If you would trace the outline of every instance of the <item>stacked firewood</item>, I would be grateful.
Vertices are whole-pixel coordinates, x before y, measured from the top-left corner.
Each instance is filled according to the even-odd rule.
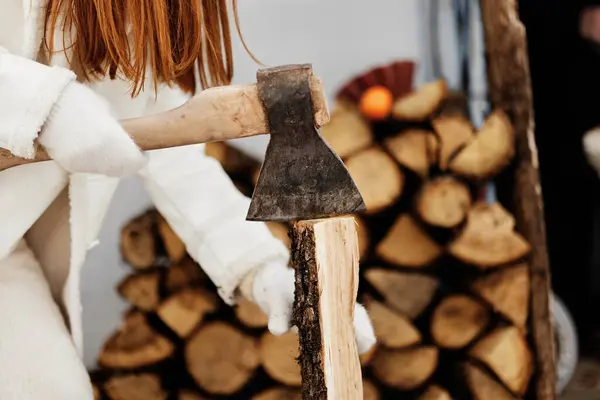
[[[361,261],[359,301],[364,303],[372,319],[379,344],[362,358],[365,399],[401,398],[435,400],[473,398],[477,400],[525,399],[535,367],[528,337],[530,287],[527,257],[531,247],[514,228],[515,220],[500,203],[483,203],[480,193],[485,184],[508,166],[514,155],[514,133],[508,116],[501,110],[493,110],[479,131],[469,122],[461,96],[449,93],[443,80],[427,84],[395,101],[390,119],[370,122],[353,102],[341,99],[334,106],[331,122],[322,129],[322,135],[345,162],[365,200],[367,211],[357,216]],[[298,363],[298,338],[294,332],[276,338],[266,330],[267,319],[255,304],[243,301],[232,309],[224,304],[199,266],[190,259],[183,244],[157,212],[152,210],[131,221],[122,231],[122,255],[133,270],[117,287],[118,293],[132,305],[118,331],[106,342],[98,357],[100,369],[92,374],[100,398],[116,400],[201,399],[300,399],[301,378]],[[250,196],[260,168],[258,164],[225,144],[210,144],[206,151],[220,161],[240,190]],[[289,245],[287,225],[269,222],[272,233]]]

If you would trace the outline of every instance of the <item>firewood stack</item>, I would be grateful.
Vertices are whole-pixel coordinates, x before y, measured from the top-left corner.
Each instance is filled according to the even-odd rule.
[[[428,400],[466,399],[492,400],[527,399],[535,366],[529,341],[529,274],[527,261],[530,245],[514,230],[515,220],[501,204],[484,204],[479,193],[486,183],[509,164],[514,154],[514,133],[509,119],[502,110],[493,110],[479,131],[470,124],[459,97],[449,92],[443,79],[423,86],[413,92],[396,97],[391,118],[381,121],[367,121],[352,98],[340,98],[333,108],[331,123],[322,128],[322,134],[344,161],[362,193],[368,210],[357,216],[361,258],[361,281],[359,296],[371,315],[378,340],[377,348],[362,357],[365,399],[402,398]],[[267,319],[255,305],[244,301],[232,310],[219,299],[212,284],[187,254],[181,241],[157,212],[152,210],[131,221],[122,231],[122,253],[133,272],[117,286],[118,293],[132,305],[118,331],[107,341],[99,355],[100,369],[92,373],[100,398],[113,400],[206,399],[301,399],[297,336],[292,332],[277,338],[266,331]],[[221,162],[240,190],[250,196],[260,165],[223,144],[209,144],[206,151]],[[273,234],[289,245],[285,224],[268,223]]]

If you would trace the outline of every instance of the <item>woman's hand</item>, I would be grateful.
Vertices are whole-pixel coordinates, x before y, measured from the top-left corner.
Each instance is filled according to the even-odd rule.
[[[145,157],[111,113],[109,104],[89,88],[77,82],[73,82],[65,89],[54,106],[38,139],[50,156],[66,170],[72,173],[94,173],[117,177],[132,174],[141,169],[145,163]]]
[[[295,278],[294,270],[282,264],[272,263],[264,266],[258,270],[254,278],[253,287],[253,296],[256,303],[268,317],[268,330],[275,335],[285,334],[291,327],[291,319],[294,300]],[[360,354],[367,352],[376,342],[374,331],[369,317],[364,307],[357,303],[355,307],[354,318],[354,326],[358,350]]]

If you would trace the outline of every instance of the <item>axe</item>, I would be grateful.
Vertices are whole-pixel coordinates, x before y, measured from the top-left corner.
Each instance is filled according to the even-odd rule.
[[[249,221],[293,221],[290,235],[292,239],[292,263],[296,273],[293,324],[298,327],[303,400],[361,400],[363,396],[361,369],[355,338],[353,319],[358,286],[358,244],[354,218],[346,215],[366,210],[363,199],[343,163],[316,130],[330,120],[321,80],[312,74],[312,66],[307,65],[289,65],[259,70],[256,85],[220,87],[204,90],[179,108],[164,113],[122,121],[123,127],[143,151],[192,144],[219,141],[270,133],[270,140],[247,216]],[[40,147],[34,159],[24,159],[12,156],[6,151],[0,151],[0,171],[11,167],[51,159]]]

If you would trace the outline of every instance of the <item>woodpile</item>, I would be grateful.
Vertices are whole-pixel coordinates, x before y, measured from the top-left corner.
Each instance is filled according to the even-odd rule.
[[[480,400],[527,399],[536,365],[530,341],[530,280],[528,258],[531,246],[515,229],[515,219],[503,205],[482,203],[479,194],[484,185],[510,164],[515,152],[511,119],[500,109],[493,110],[479,130],[473,127],[444,81],[435,81],[395,100],[389,120],[373,122],[363,117],[354,102],[341,99],[333,108],[331,123],[322,128],[323,136],[343,159],[365,199],[368,210],[357,217],[361,261],[359,299],[370,313],[378,340],[376,348],[362,356],[364,399],[402,398],[428,400],[442,400],[472,398]],[[213,285],[186,253],[184,246],[157,211],[151,210],[124,226],[121,241],[123,257],[132,268],[131,274],[118,284],[117,293],[131,304],[120,329],[109,338],[98,356],[100,368],[91,374],[100,398],[116,400],[159,399],[301,399],[298,335],[292,332],[276,338],[267,331],[267,319],[256,305],[243,301],[231,310],[217,296]],[[250,196],[260,166],[224,144],[208,144],[207,153],[219,160],[242,192]],[[289,246],[288,226],[278,223],[268,223],[273,234]]]

